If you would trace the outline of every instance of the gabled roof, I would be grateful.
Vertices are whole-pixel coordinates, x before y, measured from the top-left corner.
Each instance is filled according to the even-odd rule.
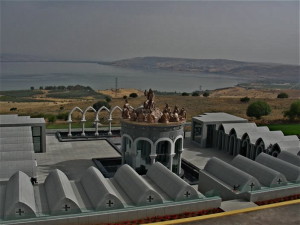
[[[260,153],[256,158],[255,161],[266,166],[283,174],[284,176],[285,174],[286,179],[291,182],[299,182],[300,180],[300,168],[283,160],[274,157],[264,153]]]
[[[148,170],[146,176],[148,177],[158,186],[166,193],[175,201],[178,201],[192,199],[197,199],[201,196],[202,197],[194,188],[168,169],[165,166],[158,162],[157,162],[151,166]]]
[[[252,160],[241,155],[238,155],[232,160],[231,165],[251,175],[257,179],[262,185],[269,187],[279,186],[286,185],[287,181],[284,175],[278,172],[259,163]]]
[[[69,180],[65,174],[61,171],[57,169],[55,169],[48,175],[45,181],[45,188],[47,196],[48,204],[50,210],[52,214],[59,214],[73,212],[81,211],[79,205],[78,201],[75,195],[72,187]],[[67,208],[65,211],[63,207],[66,205],[70,208]]]
[[[90,200],[92,203],[93,207],[97,210],[124,208],[124,206],[120,199],[117,196],[117,195],[106,179],[99,170],[94,167],[89,167],[83,175],[81,179],[81,183]]]
[[[300,167],[300,156],[296,155],[286,151],[281,151],[277,158],[283,160],[296,166]]]
[[[250,184],[254,184],[252,190],[257,190],[261,188],[261,186],[257,179],[241,170],[215,157],[212,157],[206,164],[203,170],[209,174],[220,180],[226,184],[232,187],[236,186],[240,187],[237,189],[241,192],[251,191],[251,188]]]
[[[159,193],[158,193],[143,179],[136,173],[134,169],[132,169],[129,165],[125,164],[123,166],[118,169],[114,176],[114,179],[128,196],[135,204],[139,206],[143,205],[147,205],[163,203],[163,200]]]
[[[36,207],[33,187],[30,181],[30,178],[24,173],[20,171],[18,171],[11,177],[10,178],[7,184],[6,191],[5,207],[4,212],[4,217],[7,219],[11,219],[16,217],[16,211],[20,208],[25,212],[23,213],[22,213],[18,216],[35,217],[36,215]]]

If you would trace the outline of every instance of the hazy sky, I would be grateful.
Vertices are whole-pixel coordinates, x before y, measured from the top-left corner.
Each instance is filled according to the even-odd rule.
[[[299,1],[267,1],[263,2],[247,1],[141,1],[25,1],[1,1],[1,52],[78,59],[110,60],[142,56],[160,56],[194,58],[218,58],[233,59],[245,61],[256,61],[299,64]]]

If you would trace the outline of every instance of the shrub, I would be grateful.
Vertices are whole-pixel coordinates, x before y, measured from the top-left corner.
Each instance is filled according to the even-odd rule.
[[[182,96],[189,96],[189,93],[185,92],[184,93],[183,91]]]
[[[112,98],[111,100],[111,97],[107,96],[105,98],[106,102],[109,102],[107,103],[111,102]]]
[[[196,91],[192,93],[192,96],[200,96],[199,92]]]
[[[10,111],[16,111],[18,109],[15,107],[11,108],[10,107]]]
[[[290,120],[294,120],[296,118],[300,119],[300,102],[299,100],[295,102],[294,102],[290,105],[290,109],[289,110],[284,112],[284,117],[288,117]]]
[[[138,97],[138,94],[136,93],[131,93],[129,96],[129,97],[134,98]]]
[[[54,115],[48,115],[46,116],[48,120],[48,122],[53,123],[56,121],[57,117]]]
[[[127,99],[127,95],[125,95],[124,94],[123,99]]]
[[[271,113],[271,108],[266,102],[262,101],[256,101],[249,105],[247,109],[247,116],[251,117],[255,117],[255,118],[259,119],[263,116],[268,115]]]
[[[248,103],[250,100],[250,98],[248,97],[244,97],[239,100],[244,103]]]
[[[67,121],[68,119],[68,113],[61,113],[57,115],[57,119],[62,120],[63,120]]]
[[[98,110],[103,106],[104,106],[109,109],[111,108],[111,107],[108,102],[104,101],[99,101],[95,103],[94,102],[93,107],[94,109]]]
[[[283,93],[278,94],[277,97],[278,98],[288,98],[289,97],[287,93],[281,92]]]
[[[208,93],[207,91],[203,93],[204,98],[205,97],[208,97],[210,95],[209,92]]]

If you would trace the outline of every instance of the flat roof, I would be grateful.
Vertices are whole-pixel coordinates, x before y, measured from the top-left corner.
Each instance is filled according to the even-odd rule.
[[[197,120],[203,122],[245,122],[249,120],[239,117],[229,114],[221,112],[217,112],[219,113],[207,113],[193,117],[193,120]]]
[[[9,125],[13,125],[20,126],[35,124],[45,124],[45,122],[44,118],[32,118],[29,116],[19,116],[16,114],[10,114],[8,115],[0,115],[0,127],[6,126]]]

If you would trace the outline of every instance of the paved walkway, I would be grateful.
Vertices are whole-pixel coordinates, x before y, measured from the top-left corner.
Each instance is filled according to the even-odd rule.
[[[300,204],[295,204],[293,205],[284,206],[273,208],[265,209],[257,211],[249,212],[228,216],[217,218],[215,218],[199,221],[188,223],[183,223],[186,225],[226,225],[300,225]]]
[[[38,178],[38,183],[43,182],[51,170],[56,168],[61,170],[67,175],[69,179],[79,179],[81,174],[88,168],[94,165],[91,158],[97,158],[118,157],[120,156],[118,152],[105,140],[85,141],[59,142],[55,136],[49,134],[46,136],[47,148],[46,153],[35,153],[35,157],[37,161],[38,166],[37,170]]]
[[[199,147],[199,145],[191,141],[192,140],[188,137],[184,139],[184,150],[182,154],[182,157],[196,166],[201,169],[203,169],[209,159],[213,157],[216,157],[224,161],[229,162],[235,157],[233,156],[232,156],[216,149],[210,148],[203,148]]]

